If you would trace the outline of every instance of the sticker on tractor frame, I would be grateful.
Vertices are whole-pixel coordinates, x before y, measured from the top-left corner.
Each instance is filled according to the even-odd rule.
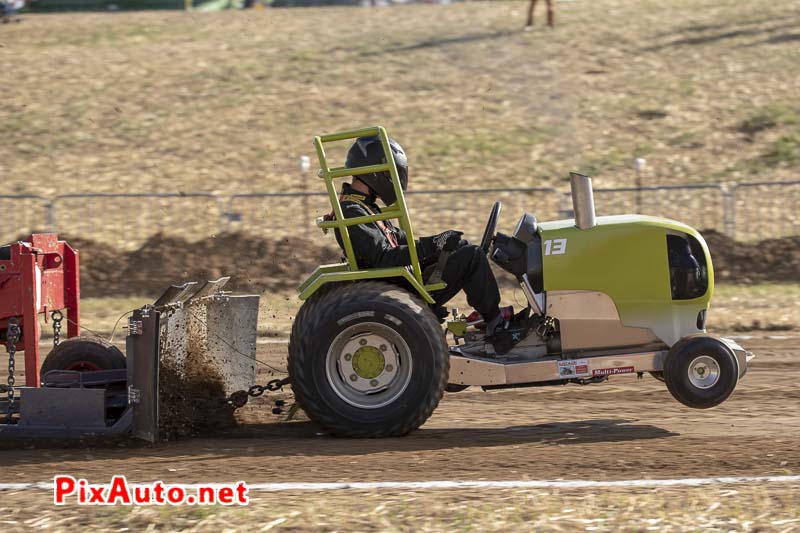
[[[625,367],[608,368],[600,369],[596,369],[592,371],[592,376],[597,377],[624,374],[634,373],[635,371],[634,366],[627,366]]]
[[[547,240],[544,242],[545,254],[543,254],[547,256],[552,255],[562,255],[566,253],[567,242],[566,238],[559,239]]]
[[[588,360],[584,359],[579,360],[568,360],[558,361],[558,373],[560,377],[565,378],[585,377],[590,375],[589,370]]]

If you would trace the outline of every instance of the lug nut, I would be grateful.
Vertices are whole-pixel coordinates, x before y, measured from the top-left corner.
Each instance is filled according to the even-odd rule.
[[[378,385],[378,381],[374,379],[370,381],[370,385],[374,387]]]
[[[379,346],[380,350],[381,351],[385,351],[387,350],[387,346],[384,344],[383,344]]]
[[[388,373],[389,372],[393,371],[393,366],[391,365],[386,365],[385,369]]]
[[[344,355],[345,362],[346,361],[350,361],[352,357],[352,354],[348,353]]]
[[[356,374],[351,374],[350,376],[350,380],[353,381],[357,381],[358,377]]]
[[[367,340],[365,339],[361,339],[360,341],[359,339],[359,343],[362,347],[363,346],[367,344]]]

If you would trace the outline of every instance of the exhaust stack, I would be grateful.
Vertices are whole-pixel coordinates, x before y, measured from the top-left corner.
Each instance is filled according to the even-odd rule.
[[[596,225],[596,217],[594,203],[591,177],[574,172],[570,172],[570,181],[575,222],[576,227],[582,230],[590,229]]]

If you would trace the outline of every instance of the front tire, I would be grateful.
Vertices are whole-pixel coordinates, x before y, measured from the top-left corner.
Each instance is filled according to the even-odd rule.
[[[293,325],[289,348],[288,366],[295,398],[308,416],[332,435],[351,437],[393,437],[405,435],[422,425],[438,405],[447,384],[449,369],[449,356],[444,334],[435,316],[427,306],[414,296],[390,283],[366,281],[321,287],[301,308]]]
[[[686,406],[699,409],[711,408],[725,401],[731,394],[738,383],[739,375],[738,361],[732,351],[721,341],[713,337],[698,335],[680,340],[670,350],[665,361],[663,374],[666,385],[673,397]]]

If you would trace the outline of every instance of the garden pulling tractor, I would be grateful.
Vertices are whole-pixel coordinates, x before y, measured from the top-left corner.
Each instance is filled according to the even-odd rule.
[[[419,264],[412,226],[384,127],[375,127],[315,137],[315,144],[335,220],[317,220],[323,230],[337,229],[341,233],[346,263],[321,266],[298,288],[304,302],[294,322],[289,345],[289,373],[296,399],[310,418],[334,435],[362,437],[402,436],[421,426],[433,412],[445,390],[457,391],[475,384],[485,390],[525,386],[600,383],[615,375],[649,373],[663,381],[676,400],[692,408],[710,408],[726,400],[733,391],[753,355],[731,340],[707,335],[705,325],[714,279],[710,254],[703,238],[692,227],[667,219],[636,215],[596,217],[590,177],[572,173],[571,179],[574,219],[539,223],[532,214],[524,212],[511,235],[495,233],[501,206],[495,202],[480,245],[494,263],[515,276],[527,298],[527,307],[517,318],[519,341],[509,353],[498,357],[486,341],[486,332],[455,315],[444,330],[431,309],[431,292],[444,286],[427,279]],[[411,266],[363,270],[357,263],[348,231],[349,226],[394,218],[407,234]],[[378,214],[344,219],[334,180],[372,172],[390,172],[397,201]],[[360,168],[330,168],[325,155],[326,143],[378,135],[382,142],[386,163]],[[454,340],[448,347],[445,330]]]

